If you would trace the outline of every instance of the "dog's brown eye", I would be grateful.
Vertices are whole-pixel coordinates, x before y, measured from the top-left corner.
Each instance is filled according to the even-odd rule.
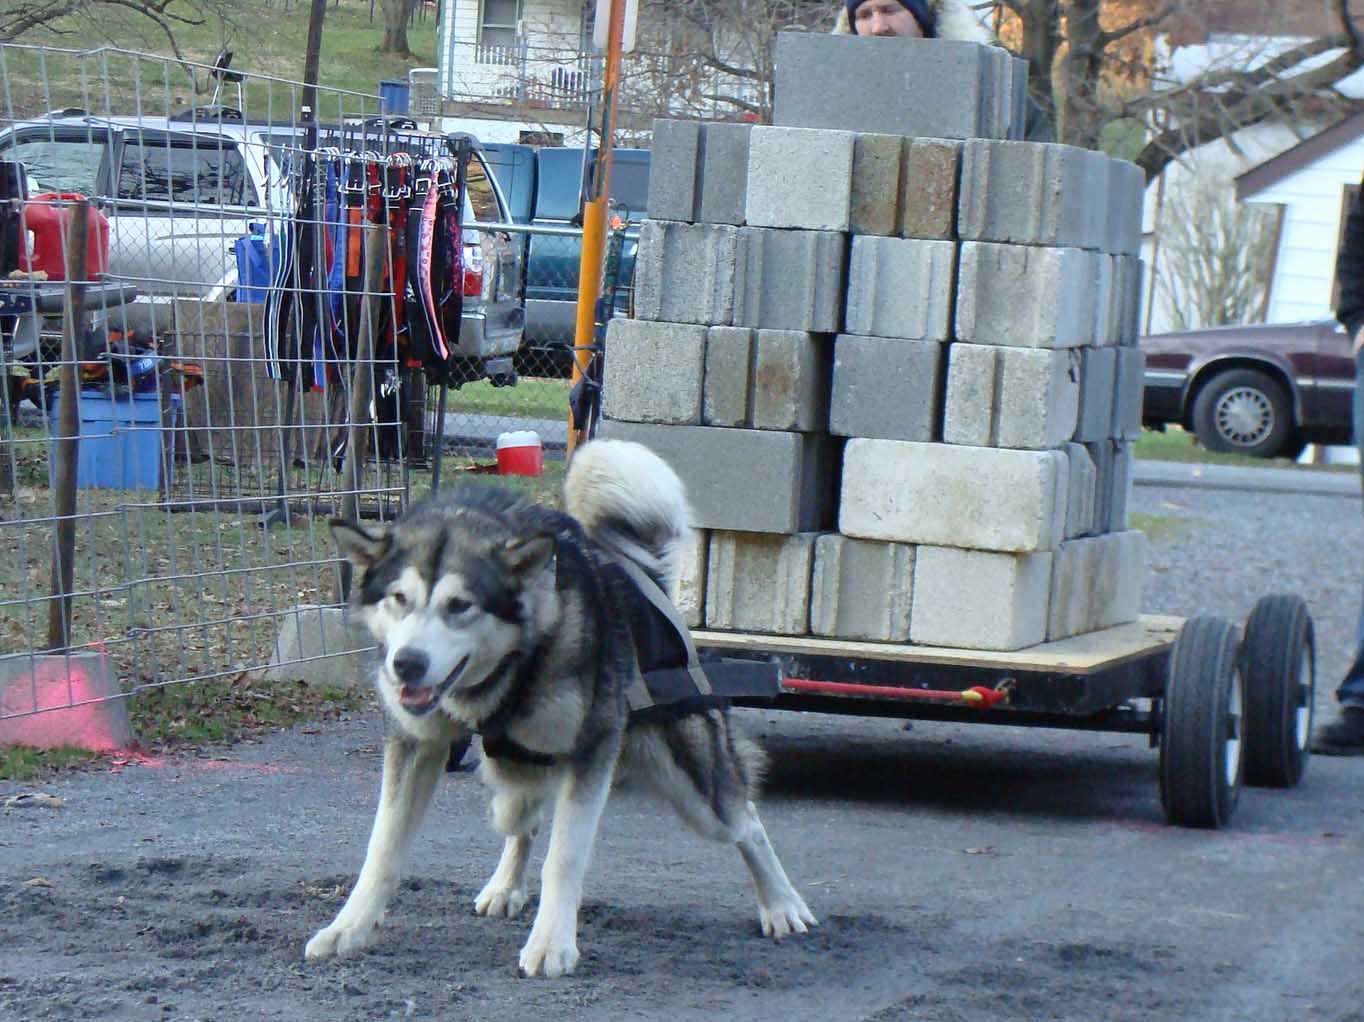
[[[469,601],[455,597],[449,600],[447,604],[447,612],[451,615],[458,615],[469,609],[472,605]]]
[[[388,595],[396,607],[401,608],[405,607],[407,604],[407,599],[404,594],[398,591],[394,591]]]

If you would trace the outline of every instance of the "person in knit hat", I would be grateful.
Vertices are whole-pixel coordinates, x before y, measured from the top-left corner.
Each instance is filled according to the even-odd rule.
[[[867,36],[894,36],[932,39],[937,38],[995,44],[993,36],[975,15],[965,0],[845,0],[840,6],[833,33]],[[1025,138],[1030,141],[1055,142],[1055,130],[1045,111],[1029,96]]]

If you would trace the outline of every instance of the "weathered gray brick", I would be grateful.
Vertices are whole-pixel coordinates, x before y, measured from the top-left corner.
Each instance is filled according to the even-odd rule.
[[[1093,526],[1090,534],[1101,535],[1110,532],[1113,519],[1114,489],[1114,477],[1117,459],[1116,443],[1108,437],[1091,442],[1087,442],[1083,444],[1095,467],[1095,496]]]
[[[734,320],[737,293],[742,292],[746,262],[741,255],[741,228],[719,225],[694,225],[664,221],[646,220],[641,228],[636,263],[635,304],[638,319],[710,325],[730,325]]]
[[[911,641],[922,645],[993,650],[1017,650],[1042,642],[1046,635],[1048,599],[1053,556],[1050,551],[1020,555],[923,545],[916,550]]]
[[[1146,181],[1143,170],[1133,163],[1123,160],[1110,160],[1108,198],[1103,207],[1107,214],[1105,222],[1105,250],[1116,255],[1136,256],[1140,252],[1143,208]]]
[[[939,395],[944,349],[939,342],[840,335],[835,344],[830,430],[837,435],[931,442],[936,438],[940,399]]]
[[[1079,359],[1070,351],[996,347],[958,343],[950,347],[944,438],[947,443],[974,446],[1042,450],[1059,447],[1074,433],[1079,397]]]
[[[855,136],[852,170],[852,190],[849,230],[856,235],[890,236],[897,233],[897,198],[900,194],[902,157],[907,141],[899,136],[863,133]]]
[[[1044,248],[976,242],[962,243],[957,291],[956,338],[966,342],[1040,348],[1069,348],[1091,343],[1095,320],[1093,284],[1097,254],[1072,248]]]
[[[689,628],[701,628],[704,623],[705,596],[710,532],[699,529],[689,529],[687,540],[676,554],[677,572],[675,591],[672,595],[673,602]]]
[[[962,161],[958,232],[961,239],[1028,245],[1097,249],[1103,241],[1106,173],[1091,181],[1099,166],[1091,160],[1090,151],[1065,145],[979,138],[965,142]]]
[[[1134,444],[1129,441],[1117,441],[1114,446],[1114,460],[1111,480],[1112,492],[1108,525],[1108,532],[1119,532],[1129,529],[1129,509],[1133,478]]]
[[[1111,436],[1113,418],[1113,398],[1115,390],[1117,353],[1116,348],[1080,348],[1080,380],[1079,411],[1074,439],[1083,444]]]
[[[847,261],[847,235],[838,232],[747,228],[740,229],[741,247],[745,253],[740,300],[735,310],[734,325],[834,334],[842,330],[845,268]]]
[[[693,525],[698,528],[777,533],[817,531],[831,527],[838,479],[839,443],[824,434],[633,423],[605,419],[600,426],[600,436],[643,443],[670,464],[683,481],[693,512]]]
[[[848,285],[846,329],[850,334],[934,341],[946,340],[950,334],[956,254],[955,243],[944,241],[856,236],[853,240]]]
[[[706,611],[706,627],[723,630],[752,631],[773,634],[802,635],[809,632],[810,590],[816,534],[775,535],[717,531],[711,535],[708,559]]]
[[[868,641],[903,642],[909,640],[912,603],[915,548],[907,545],[859,540],[837,534],[823,534],[816,539],[810,613],[812,633],[816,635]]]
[[[828,426],[830,389],[833,355],[833,341],[830,336],[796,331],[760,330],[756,332],[750,424],[753,428],[804,432],[826,430]]]
[[[837,36],[823,33],[789,32],[778,34],[775,58],[773,123],[778,125],[940,138],[1004,138],[1009,134],[1013,112],[1013,64],[1001,60],[995,48],[963,41]],[[877,82],[875,101],[868,101],[868,82]]]
[[[1091,344],[1101,347],[1118,345],[1121,308],[1117,287],[1117,270],[1115,257],[1100,252],[1092,263],[1095,271],[1094,290],[1095,324]]]
[[[896,232],[903,237],[942,240],[955,240],[962,142],[953,140],[919,138],[906,140],[900,179],[899,215]]]
[[[1136,346],[1139,342],[1141,317],[1143,313],[1145,264],[1138,256],[1120,255],[1115,258],[1115,301],[1118,307],[1116,329],[1117,343],[1122,346]]]
[[[694,425],[701,421],[702,395],[706,347],[706,328],[692,325],[634,320],[618,317],[610,320],[606,342],[608,351],[603,382],[603,412],[609,417],[630,421]]]
[[[845,449],[838,531],[859,538],[1013,552],[1030,552],[1053,549],[1063,538],[1067,459],[1063,452],[1007,450],[858,438],[849,440]]]
[[[688,222],[694,219],[698,181],[700,143],[703,127],[700,122],[657,118],[653,124],[653,136],[647,209],[649,219]]]
[[[1142,532],[1124,531],[1101,536],[1074,540],[1063,543],[1053,556],[1047,631],[1047,641],[1054,641],[1099,630],[1134,621],[1140,616],[1142,588],[1144,582],[1146,541]]]
[[[746,204],[751,124],[717,122],[705,124],[701,137],[700,182],[696,219],[707,223],[741,225],[746,224]]]
[[[1125,347],[1117,349],[1116,368],[1114,386],[1112,435],[1115,439],[1134,440],[1141,436],[1144,389],[1145,353],[1139,348]]]
[[[1090,534],[1094,530],[1095,508],[1097,493],[1097,469],[1088,449],[1080,443],[1071,442],[1065,445],[1064,449],[1069,461],[1066,521],[1063,533],[1068,540]]]
[[[750,134],[746,212],[749,226],[811,230],[848,231],[852,191],[852,167],[855,136],[853,132],[756,125]]]
[[[748,328],[716,326],[708,329],[706,342],[702,421],[706,426],[743,427],[749,424],[749,404],[752,380],[752,364],[754,331]]]

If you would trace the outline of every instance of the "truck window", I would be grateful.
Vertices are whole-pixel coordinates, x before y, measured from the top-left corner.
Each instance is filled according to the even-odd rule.
[[[501,213],[494,187],[487,170],[479,156],[473,154],[469,161],[467,171],[467,194],[475,219],[480,222],[496,223],[501,221]]]
[[[95,194],[99,169],[105,144],[96,140],[64,140],[45,138],[19,138],[13,148],[13,158],[23,165],[28,176],[44,191],[80,193],[89,197]]]
[[[649,163],[616,158],[612,160],[610,198],[614,202],[624,207],[636,216],[642,216],[647,208],[647,202],[649,179]]]
[[[198,205],[221,205],[244,206],[256,204],[255,190],[248,180],[244,160],[235,146],[172,144],[155,140],[133,139],[125,144],[118,169],[116,195],[120,199]]]

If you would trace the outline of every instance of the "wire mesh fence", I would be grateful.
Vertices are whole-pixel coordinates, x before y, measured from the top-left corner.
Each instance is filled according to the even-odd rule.
[[[503,190],[475,145],[380,115],[378,98],[277,80],[116,50],[78,51],[5,45],[0,48],[0,650],[0,721],[160,686],[221,678],[334,652],[324,629],[312,648],[285,649],[276,642],[283,626],[305,608],[338,606],[344,586],[326,523],[332,515],[382,521],[431,490],[495,465],[496,437],[508,429],[536,428],[546,443],[546,472],[514,482],[541,498],[554,499],[561,476],[573,334],[563,313],[576,302],[579,231],[558,228],[539,239],[562,248],[550,278],[558,322],[527,347],[524,267],[534,230],[510,224]],[[110,690],[85,688],[71,656],[97,656]],[[44,673],[55,656],[67,667]]]

